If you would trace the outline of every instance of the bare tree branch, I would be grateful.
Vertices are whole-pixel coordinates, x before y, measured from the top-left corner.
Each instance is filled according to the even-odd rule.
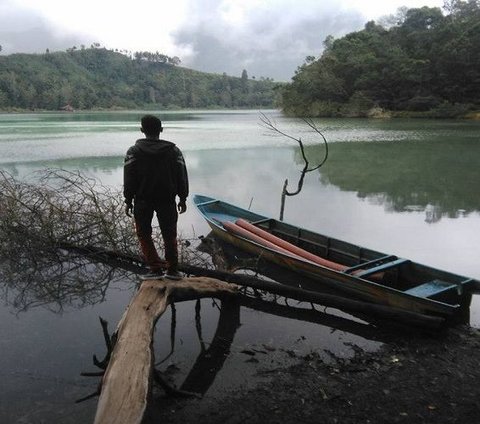
[[[288,179],[286,179],[282,190],[280,220],[283,220],[285,201],[285,196],[294,196],[299,194],[303,187],[305,176],[308,173],[319,169],[325,163],[328,158],[328,144],[326,138],[311,119],[303,119],[303,122],[315,132],[320,135],[325,146],[325,155],[321,162],[317,165],[311,168],[309,167],[309,163],[302,140],[291,135],[281,130],[264,114],[260,112],[260,119],[264,127],[278,134],[295,141],[299,146],[304,165],[297,183],[297,187],[295,191],[288,191]]]
[[[111,265],[121,261],[138,264],[143,267],[133,221],[124,214],[123,196],[120,190],[104,186],[97,181],[80,173],[56,169],[46,169],[19,181],[5,171],[0,171],[0,268],[0,278],[7,283],[1,287],[2,297],[19,311],[38,306],[44,306],[59,313],[66,305],[77,307],[87,304],[94,304],[103,300],[108,286],[112,281],[123,279],[131,280],[133,285],[137,283],[137,274],[142,272],[142,268],[113,269]],[[212,263],[206,255],[200,256],[188,240],[184,239],[179,242],[181,260],[200,265]],[[161,253],[163,244],[157,227],[153,235]]]

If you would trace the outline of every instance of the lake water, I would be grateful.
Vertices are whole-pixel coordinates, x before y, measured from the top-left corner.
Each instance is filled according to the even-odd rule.
[[[479,279],[480,223],[480,123],[469,121],[322,119],[315,122],[329,142],[329,159],[321,169],[307,174],[302,192],[286,200],[285,221],[374,249],[409,258],[418,262]],[[3,282],[0,310],[0,348],[2,352],[0,398],[0,422],[52,422],[73,423],[91,421],[96,405],[94,399],[77,405],[72,402],[94,391],[98,381],[79,376],[80,372],[94,369],[90,357],[95,353],[101,358],[105,350],[98,317],[102,315],[114,327],[132,296],[136,284],[120,272],[114,282],[84,299],[77,299],[69,293],[56,302],[31,293],[28,302],[19,302],[19,287],[11,282]],[[347,356],[352,353],[352,344],[374,350],[382,341],[359,321],[349,330],[341,317],[333,320],[299,305],[295,313],[280,304],[269,313],[256,304],[226,307],[210,300],[175,305],[158,323],[155,338],[156,360],[169,356],[172,345],[174,352],[159,366],[173,372],[177,385],[204,367],[216,368],[216,378],[203,378],[203,386],[185,380],[184,386],[212,395],[248,385],[261,368],[267,376],[269,371],[309,352],[332,352]],[[259,111],[196,111],[159,113],[166,127],[162,137],[175,142],[182,149],[188,166],[192,192],[210,195],[273,217],[279,216],[281,190],[286,177],[292,190],[303,166],[297,144],[262,127]],[[136,138],[140,138],[139,119],[144,112],[6,114],[0,115],[0,168],[21,179],[40,169],[57,168],[80,171],[114,187],[121,188],[123,155]],[[276,111],[263,111],[279,129],[304,141],[309,162],[314,165],[323,158],[325,150],[318,137],[301,120],[285,118]],[[208,235],[208,226],[190,204],[187,213],[180,217],[179,230],[186,237]],[[472,326],[480,327],[480,305],[474,296],[471,317]],[[223,352],[220,358],[212,366],[212,352]]]

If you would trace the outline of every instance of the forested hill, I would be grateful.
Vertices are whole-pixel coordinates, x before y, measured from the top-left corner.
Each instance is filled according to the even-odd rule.
[[[192,108],[273,107],[277,84],[269,79],[249,79],[246,70],[238,77],[198,72],[178,66],[178,58],[170,58],[164,55],[144,52],[132,58],[125,54],[94,47],[42,54],[14,54],[7,56],[0,56],[0,110],[58,110],[68,105],[76,109],[121,108]]]
[[[480,0],[449,0],[447,10],[425,7],[414,9],[401,9],[389,24],[380,25],[372,21],[367,23],[362,31],[351,33],[339,39],[327,38],[324,43],[325,50],[318,60],[313,57],[307,57],[306,63],[299,68],[291,83],[284,87],[282,108],[289,114],[300,116],[368,116],[373,113],[379,114],[390,111],[398,115],[412,113],[422,116],[441,117],[451,117],[464,116],[480,110]]]

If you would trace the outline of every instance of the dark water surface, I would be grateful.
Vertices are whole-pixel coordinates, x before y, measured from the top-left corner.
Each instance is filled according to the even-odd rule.
[[[479,251],[480,245],[480,135],[480,123],[462,121],[391,120],[319,120],[317,124],[329,141],[329,159],[324,167],[307,175],[302,193],[286,201],[285,220],[325,234],[460,274],[480,279]],[[102,316],[114,328],[135,290],[136,276],[119,272],[110,284],[92,282],[89,292],[83,295],[72,289],[72,280],[47,295],[17,281],[1,281],[0,346],[1,352],[0,423],[48,422],[77,423],[92,421],[96,404],[95,399],[76,405],[75,400],[95,391],[97,380],[80,376],[80,371],[93,371],[92,354],[103,357],[105,348],[98,316]],[[344,356],[352,355],[354,346],[374,350],[384,341],[377,332],[361,320],[331,309],[312,311],[310,306],[280,299],[275,304],[245,299],[240,305],[205,300],[174,305],[158,322],[155,337],[155,353],[159,368],[168,373],[177,384],[210,396],[218,395],[268,377],[271,371],[313,351],[328,360],[329,352]],[[291,188],[295,187],[302,164],[296,143],[274,135],[261,126],[258,111],[230,112],[161,112],[165,128],[164,137],[177,143],[184,152],[191,180],[191,191],[220,198],[269,216],[278,217],[283,183],[287,177]],[[79,170],[117,188],[121,187],[123,154],[140,134],[138,121],[144,112],[120,112],[116,113],[14,114],[0,115],[0,168],[22,179],[35,170],[51,167]],[[301,121],[283,118],[277,111],[265,111],[279,128],[306,141],[309,161],[314,164],[323,158],[324,148]],[[193,238],[210,231],[192,205],[180,219],[179,228],[184,237]],[[475,297],[471,315],[472,325],[480,327],[480,307]]]

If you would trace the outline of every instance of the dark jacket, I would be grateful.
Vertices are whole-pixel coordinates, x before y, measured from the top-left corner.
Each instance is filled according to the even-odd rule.
[[[124,164],[124,195],[126,204],[131,204],[132,199],[152,201],[173,199],[177,194],[181,201],[185,201],[188,195],[189,188],[187,171],[182,153],[174,143],[165,140],[147,139],[138,139],[135,144],[129,148],[126,154]]]

